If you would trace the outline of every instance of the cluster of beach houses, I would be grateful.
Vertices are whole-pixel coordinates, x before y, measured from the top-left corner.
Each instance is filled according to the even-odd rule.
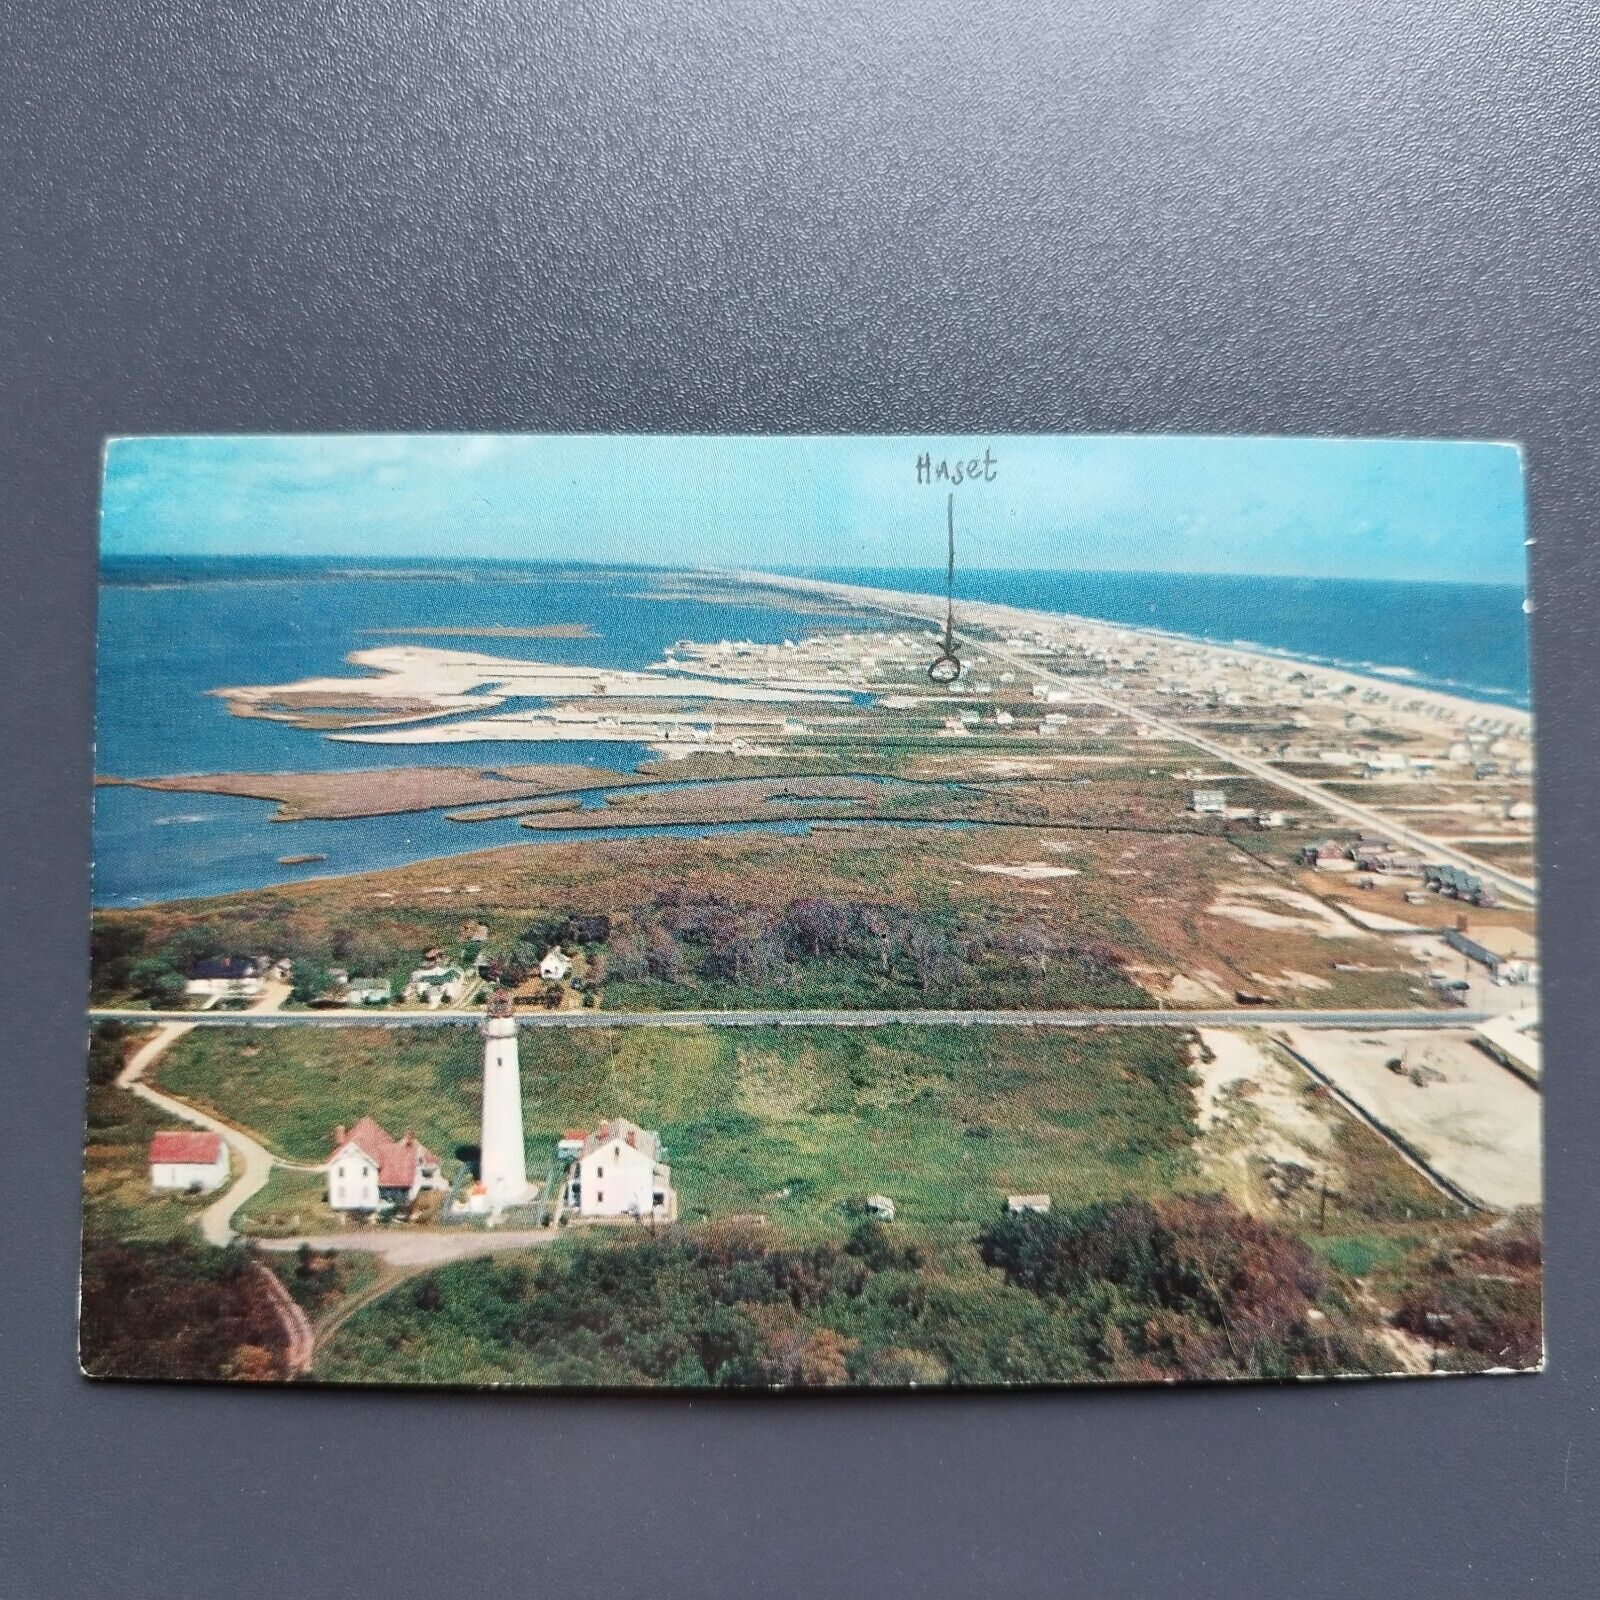
[[[1405,894],[1410,904],[1423,904],[1433,895],[1486,909],[1496,908],[1500,904],[1493,888],[1473,872],[1448,864],[1431,864],[1383,836],[1359,834],[1353,839],[1328,838],[1303,846],[1298,855],[1301,863],[1323,873],[1354,873],[1417,878],[1420,887]]]
[[[327,990],[309,1002],[316,1007],[384,1007],[400,999],[433,1009],[460,1004],[480,988],[484,980],[481,955],[476,964],[451,962],[442,948],[425,951],[422,963],[400,983],[387,977],[357,975],[342,967],[329,968]],[[207,1005],[251,1002],[262,998],[271,982],[292,982],[293,963],[268,958],[226,957],[196,962],[185,976],[185,996]],[[546,983],[563,983],[573,974],[573,961],[559,946],[552,946],[542,958],[537,971]]]

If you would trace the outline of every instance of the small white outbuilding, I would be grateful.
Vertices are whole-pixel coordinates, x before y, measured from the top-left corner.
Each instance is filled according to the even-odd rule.
[[[149,1154],[151,1188],[158,1191],[209,1192],[219,1187],[228,1179],[229,1165],[226,1143],[216,1132],[183,1130],[158,1132],[152,1138]]]

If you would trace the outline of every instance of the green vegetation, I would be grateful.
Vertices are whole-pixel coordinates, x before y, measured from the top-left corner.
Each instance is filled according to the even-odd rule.
[[[299,1163],[325,1159],[335,1127],[372,1113],[397,1137],[407,1125],[440,1156],[450,1156],[458,1143],[474,1138],[481,1074],[481,1041],[473,1030],[313,1028],[238,1031],[209,1027],[195,1030],[177,1042],[156,1069],[160,1085],[185,1100],[248,1128],[279,1156]]]
[[[1452,1247],[1441,1242],[1423,1262],[1412,1262],[1392,1276],[1399,1298],[1393,1320],[1397,1326],[1433,1344],[1438,1366],[1449,1370],[1479,1371],[1491,1368],[1525,1369],[1539,1365],[1543,1355],[1541,1230],[1538,1212],[1527,1210],[1492,1224]]]
[[[866,1191],[889,1193],[907,1227],[969,1230],[1007,1192],[1051,1192],[1063,1203],[1125,1193],[1158,1194],[1192,1183],[1192,1093],[1186,1036],[1163,1030],[1074,1031],[892,1027],[869,1030],[801,1029],[529,1030],[521,1048],[531,1169],[538,1171],[562,1130],[621,1114],[660,1130],[672,1161],[684,1219],[759,1211],[790,1230],[836,1230],[843,1200]],[[321,1160],[334,1126],[370,1111],[396,1134],[408,1126],[446,1160],[478,1137],[482,1045],[474,1029],[288,1029],[250,1032],[207,1028],[180,1039],[159,1068],[163,1087],[248,1128],[291,1161]],[[287,1174],[250,1203],[252,1217],[296,1209]]]
[[[1335,950],[1310,927],[1257,925],[1208,913],[1223,886],[1284,886],[1297,878],[1288,836],[1172,832],[1173,783],[1162,776],[1149,816],[1109,803],[1128,787],[1097,772],[1092,777],[1031,781],[1026,790],[1049,815],[1033,825],[949,830],[871,827],[819,830],[808,835],[724,834],[691,839],[649,837],[507,847],[452,859],[450,877],[474,882],[471,894],[440,895],[439,862],[207,899],[96,914],[92,989],[97,1002],[159,999],[163,982],[201,957],[271,954],[307,966],[300,992],[309,998],[320,968],[402,980],[436,946],[458,965],[481,951],[514,984],[554,942],[586,954],[584,985],[602,1008],[976,1006],[980,1007],[1144,1005],[1143,973],[1210,971],[1221,987],[1255,988],[1290,968],[1332,985],[1305,996],[1322,1006],[1420,1004],[1408,970],[1336,971],[1332,964],[1388,970],[1381,940],[1344,939]],[[1030,864],[1069,867],[1073,877],[1026,877]],[[1108,817],[1069,824],[1090,803]]]
[[[1409,1223],[1415,1221],[1459,1219],[1463,1207],[1443,1193],[1368,1128],[1343,1115],[1335,1123],[1335,1148],[1340,1171],[1337,1192],[1329,1196],[1328,1217],[1338,1217],[1341,1223]],[[1309,1092],[1325,1098],[1327,1092],[1319,1087]]]
[[[181,1239],[160,1243],[107,1243],[87,1237],[83,1256],[80,1360],[86,1374],[96,1377],[269,1380],[282,1377],[283,1332],[256,1270],[243,1249],[213,1250]]]
[[[1080,940],[1030,909],[983,913],[936,902],[909,908],[894,903],[813,895],[768,908],[713,894],[691,895],[669,886],[633,912],[607,944],[607,1003],[615,1009],[749,1008],[776,1003],[795,1008],[1013,1007],[1086,1008],[1139,1005],[1149,998],[1126,974],[1119,951],[1101,940]]]
[[[263,1188],[245,1202],[232,1219],[237,1230],[253,1237],[272,1238],[322,1230],[328,1226],[330,1214],[325,1207],[327,1180],[323,1172],[305,1172],[275,1167]]]
[[[100,1238],[134,1242],[164,1241],[188,1232],[211,1197],[151,1192],[147,1149],[156,1131],[174,1126],[174,1120],[135,1096],[114,1086],[114,1078],[138,1036],[116,1023],[99,1023],[91,1030],[88,1087],[85,1106],[84,1209],[86,1232]]]
[[[1375,1370],[1381,1365],[1328,1293],[1327,1273],[1301,1241],[1214,1196],[1180,1198],[1155,1205],[1140,1201],[1097,1203],[1072,1214],[1008,1214],[981,1236],[981,1256],[1019,1286],[1063,1308],[1082,1329],[1096,1368],[1107,1375],[1138,1381],[1256,1376],[1282,1378]]]
[[[762,1229],[717,1224],[627,1244],[588,1241],[553,1247],[517,1262],[479,1260],[441,1269],[358,1311],[321,1355],[317,1375],[335,1381],[768,1387],[1026,1384],[1368,1371],[1381,1365],[1348,1322],[1317,1264],[1297,1242],[1215,1200],[1089,1208],[1066,1216],[1009,1218],[983,1235],[984,1266],[970,1240],[934,1255],[898,1228],[861,1223],[844,1236],[800,1246],[773,1244]]]
[[[261,1251],[260,1261],[275,1275],[301,1307],[314,1319],[366,1289],[379,1279],[384,1270],[377,1258],[365,1252],[315,1250],[303,1245],[294,1254]]]

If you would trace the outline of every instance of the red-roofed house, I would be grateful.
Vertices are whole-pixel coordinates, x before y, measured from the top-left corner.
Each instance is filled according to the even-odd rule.
[[[157,1132],[153,1137],[148,1151],[152,1189],[171,1191],[210,1192],[225,1182],[230,1174],[226,1143],[218,1133],[185,1130]]]
[[[331,1208],[344,1211],[369,1211],[410,1204],[424,1188],[447,1189],[438,1158],[407,1129],[400,1139],[393,1139],[373,1118],[364,1115],[350,1130],[341,1125],[334,1133],[334,1147],[325,1167],[328,1179],[327,1200]]]

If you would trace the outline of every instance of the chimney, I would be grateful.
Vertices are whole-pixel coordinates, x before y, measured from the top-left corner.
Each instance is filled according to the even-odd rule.
[[[1458,914],[1456,921],[1457,931],[1464,934],[1468,931],[1469,923],[1468,917],[1464,914]]]
[[[347,1130],[345,1124],[337,1124],[334,1130],[334,1143],[336,1148],[343,1145],[346,1141],[347,1137]]]

